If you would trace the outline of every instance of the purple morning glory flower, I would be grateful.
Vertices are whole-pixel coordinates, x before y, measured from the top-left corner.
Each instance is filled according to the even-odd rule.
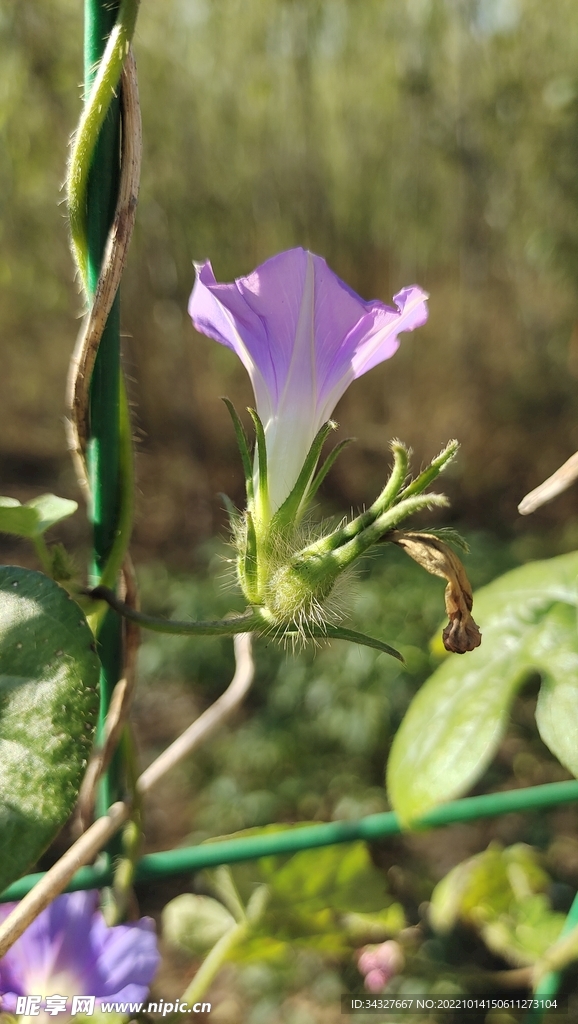
[[[280,506],[292,490],[317,431],[329,419],[337,402],[352,381],[394,354],[399,345],[398,334],[424,324],[427,318],[426,293],[418,286],[407,287],[394,296],[395,309],[377,300],[364,301],[333,273],[322,258],[298,247],[272,257],[250,274],[229,284],[218,284],[209,261],[196,265],[197,276],[188,309],[197,330],[234,350],[250,374],[258,412],[264,426],[267,451],[269,496],[272,513]]]
[[[18,996],[40,995],[44,997],[56,994],[70,998],[75,995],[95,996],[97,1007],[102,999],[135,1002],[144,1001],[159,962],[154,923],[149,917],[130,924],[108,927],[98,907],[98,892],[90,891],[61,895],[40,914],[0,961],[0,1011],[15,1012]],[[14,904],[0,906],[0,921],[13,909]]]

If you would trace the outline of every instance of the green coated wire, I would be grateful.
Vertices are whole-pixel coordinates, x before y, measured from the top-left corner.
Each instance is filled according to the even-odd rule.
[[[289,854],[339,843],[361,840],[370,841],[402,833],[403,829],[394,811],[368,816],[362,819],[292,827],[277,831],[209,842],[193,847],[187,847],[145,855],[139,861],[136,868],[136,880],[141,882],[158,880],[176,874],[193,872],[204,868],[250,860],[275,854]],[[421,819],[414,828],[426,829],[513,812],[537,810],[578,800],[578,780],[563,782],[461,799],[435,808]],[[111,880],[110,867],[105,864],[94,867],[84,867],[76,873],[66,891],[93,888],[108,884]],[[42,872],[19,879],[0,895],[0,903],[20,899],[43,877]]]
[[[109,231],[114,218],[120,170],[120,105],[109,80],[102,73],[102,60],[108,40],[115,27],[119,5],[108,0],[85,0],[85,91],[87,101],[72,154],[69,190],[69,212],[73,247],[89,298],[94,297]],[[120,359],[120,311],[118,294],[112,306],[101,340],[90,385],[89,434],[87,449],[87,465],[91,496],[90,517],[93,529],[92,579],[99,582],[113,544],[120,505],[120,456],[119,433],[120,407],[119,369]],[[102,664],[99,733],[102,734],[112,692],[121,672],[122,660],[121,627],[109,614],[104,620],[99,635],[99,654]],[[120,764],[116,756],[101,783],[97,808],[102,815],[114,800],[120,798]],[[92,152],[86,143],[87,123],[93,133]]]

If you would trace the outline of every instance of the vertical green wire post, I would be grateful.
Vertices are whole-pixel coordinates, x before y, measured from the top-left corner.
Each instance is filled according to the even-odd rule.
[[[119,393],[120,327],[119,298],[117,294],[100,343],[91,383],[89,420],[90,428],[87,456],[92,502],[90,517],[93,528],[93,545],[91,579],[94,584],[98,583],[114,538],[119,508]],[[118,188],[120,165],[120,102],[114,98],[101,129],[90,171],[87,198],[88,284],[91,298],[95,291],[108,232],[113,220]],[[85,0],[84,79],[86,96],[89,91],[108,36],[115,22],[119,4],[113,0]],[[102,662],[100,719],[99,728],[101,733],[113,689],[121,672],[121,626],[118,618],[108,613],[104,621],[99,636],[99,654]],[[102,815],[118,796],[118,762],[114,763],[103,780],[99,794],[98,809]]]

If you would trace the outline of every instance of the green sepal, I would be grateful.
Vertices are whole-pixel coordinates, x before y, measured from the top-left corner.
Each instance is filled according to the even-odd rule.
[[[248,407],[248,411],[254,423],[256,436],[258,474],[258,492],[257,499],[259,511],[262,516],[267,520],[269,505],[267,475],[267,456],[265,436],[263,425],[261,420],[256,410]]]
[[[404,499],[413,495],[422,493],[425,489],[442,471],[445,467],[456,455],[459,448],[459,442],[455,439],[450,441],[447,445],[422,473],[403,490],[401,497]]]
[[[409,458],[408,450],[400,442],[393,442],[391,447],[394,455],[394,464],[389,478],[383,490],[371,507],[351,521],[320,540],[315,547],[320,553],[328,553],[344,545],[374,523],[377,518],[393,504],[406,478]],[[352,439],[347,439],[331,453],[313,483],[314,490],[316,490],[340,451]],[[310,488],[308,500],[312,493]]]
[[[319,626],[312,625],[307,627],[307,635],[316,639],[338,639],[372,648],[389,655],[395,658],[403,664],[405,664],[405,660],[399,651],[382,641],[359,632],[342,627],[328,624],[324,624]]]
[[[254,497],[252,461],[246,434],[240,419],[231,401],[227,398],[223,396],[223,400],[228,410],[232,420],[241,457],[245,479],[246,494],[248,503],[252,502]]]
[[[456,548],[466,555],[470,553],[470,547],[468,543],[456,529],[450,527],[432,528],[428,528],[424,530],[412,530],[415,534],[426,533],[436,537],[440,540]]]
[[[363,527],[363,516],[358,517],[356,521],[315,542],[296,554],[291,561],[293,565],[300,565],[309,559],[323,559],[326,567],[327,575],[336,575],[353,562],[374,544],[383,539],[387,533],[396,528],[408,516],[422,510],[447,505],[447,498],[443,495],[433,493],[422,496],[418,495],[402,500]],[[358,527],[358,521],[362,521],[362,526]],[[319,562],[319,572],[323,571]]]
[[[400,441],[393,441],[391,445],[394,460],[390,476],[381,492],[364,515],[357,518],[368,520],[364,525],[368,525],[392,506],[398,498],[408,473],[410,452]]]
[[[309,485],[319,458],[323,444],[332,430],[336,429],[337,424],[330,420],[323,424],[315,436],[296,482],[291,492],[275,514],[272,521],[272,529],[281,529],[294,522],[298,518],[300,509],[305,500],[305,496],[310,497],[312,493],[308,493]],[[319,486],[320,480],[315,487]]]
[[[245,552],[243,558],[243,588],[246,596],[250,603],[258,603],[258,574],[257,541],[255,527],[253,517],[250,511],[245,512],[246,526],[246,541]]]
[[[335,446],[323,463],[318,473],[317,473],[307,491],[306,498],[306,502],[309,503],[317,492],[322,483],[338,457],[344,449],[354,442],[355,438],[347,438]]]
[[[341,546],[345,541],[353,538],[372,525],[375,521],[395,504],[407,476],[410,452],[401,442],[391,442],[394,461],[390,475],[384,487],[378,497],[366,511],[358,516],[342,529],[343,537],[337,546]]]

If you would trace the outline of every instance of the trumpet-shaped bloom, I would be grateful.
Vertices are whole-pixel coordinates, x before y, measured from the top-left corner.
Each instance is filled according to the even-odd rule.
[[[394,354],[399,345],[398,335],[424,324],[427,318],[426,293],[417,286],[405,288],[394,297],[395,309],[377,300],[364,301],[331,271],[324,259],[300,248],[273,256],[249,275],[226,285],[217,282],[209,261],[196,265],[197,276],[188,309],[196,329],[235,351],[248,371],[255,394],[257,410],[264,426],[267,451],[269,495],[272,513],[284,502],[296,481],[317,431],[330,418],[334,407],[352,381]]]
[[[37,917],[0,961],[0,1011],[16,1012],[19,996],[42,996],[42,1008],[46,997],[57,995],[67,999],[67,1015],[58,1015],[61,1021],[70,1016],[72,996],[95,996],[97,1006],[102,999],[139,1002],[144,1000],[159,963],[154,923],[149,917],[130,924],[108,927],[98,908],[98,892],[90,891],[62,895]],[[6,904],[0,908],[0,920],[4,919],[15,905]],[[41,1011],[36,1020],[51,1020]]]

